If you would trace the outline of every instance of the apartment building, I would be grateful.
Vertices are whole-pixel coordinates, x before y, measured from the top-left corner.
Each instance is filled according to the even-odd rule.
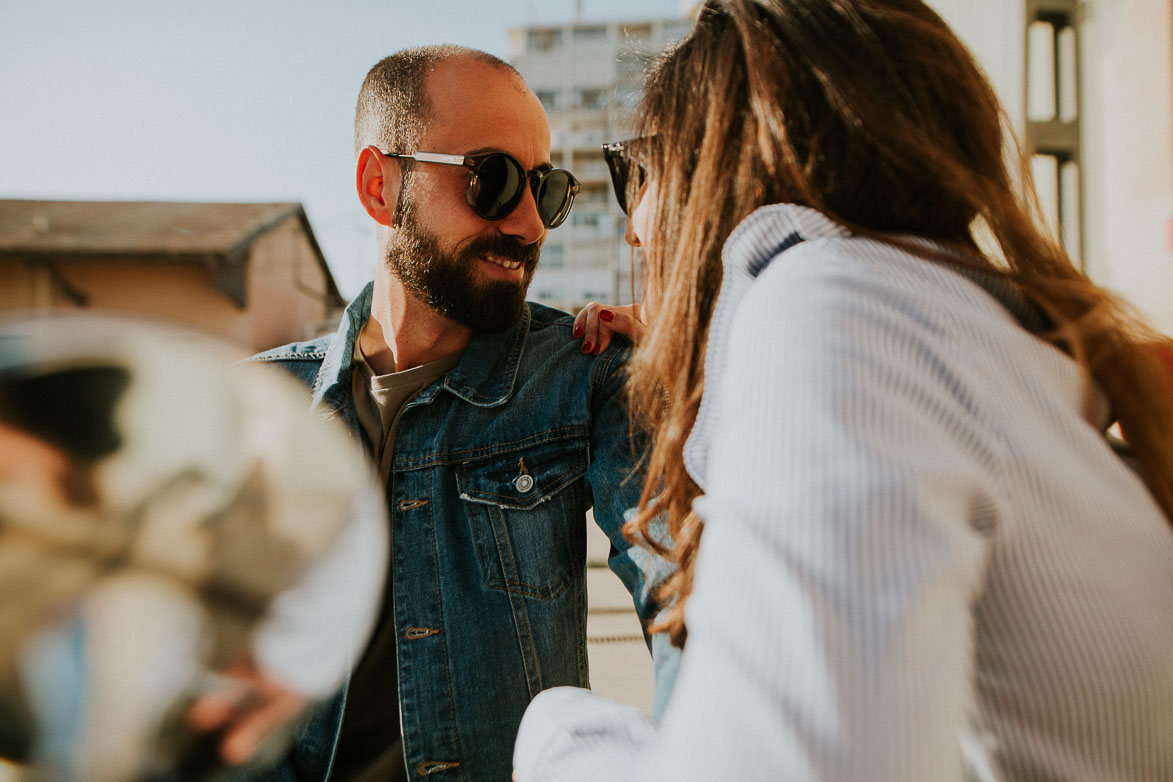
[[[625,123],[636,100],[646,63],[672,41],[681,38],[691,26],[691,19],[679,17],[602,22],[577,22],[554,26],[539,26],[510,30],[512,61],[542,101],[550,118],[552,163],[570,169],[583,184],[567,223],[549,234],[529,297],[573,312],[592,299],[620,304],[632,301],[634,252],[623,240],[626,220],[615,203],[601,144],[631,136]]]

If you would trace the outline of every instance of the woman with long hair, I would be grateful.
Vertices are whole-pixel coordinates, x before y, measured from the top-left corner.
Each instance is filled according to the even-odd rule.
[[[974,59],[944,22],[919,0],[708,0],[689,35],[652,67],[637,118],[640,138],[609,147],[621,200],[631,207],[628,240],[643,248],[647,288],[629,386],[637,423],[654,433],[640,511],[628,532],[653,548],[666,522],[677,574],[661,595],[665,608],[656,627],[686,649],[674,692],[658,729],[635,711],[574,689],[539,695],[522,724],[515,756],[517,779],[1080,780],[1173,779],[1173,387],[1164,358],[1170,344],[1077,270],[1042,224],[1021,154],[1008,166],[1006,118]],[[640,325],[629,311],[595,307],[579,319],[592,345]],[[1106,430],[1115,421],[1127,442],[1125,449]]]

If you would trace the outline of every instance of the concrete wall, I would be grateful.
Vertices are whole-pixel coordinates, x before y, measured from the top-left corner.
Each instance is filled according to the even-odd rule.
[[[226,296],[213,288],[210,271],[203,267],[149,264],[84,262],[71,264],[62,264],[58,267],[70,286],[88,297],[87,309],[120,311],[181,322],[228,339],[244,347],[249,346],[248,314],[239,308]],[[77,308],[44,268],[5,264],[0,266],[0,290],[6,291],[0,302],[5,309],[28,309]]]
[[[320,265],[298,220],[291,216],[277,227],[260,238],[253,246],[250,259],[247,293],[251,318],[248,342],[255,349],[259,350],[297,340],[309,339],[336,327],[336,313],[328,312],[324,304],[328,284],[325,272]]]
[[[1080,108],[1084,183],[1084,266],[1091,277],[1134,303],[1160,330],[1173,333],[1173,4],[1166,0],[1086,0],[1082,6],[1082,35]],[[972,49],[993,82],[1018,132],[1022,134],[1025,111],[1025,13],[1023,0],[928,0]]]
[[[1088,144],[1085,163],[1087,175],[1086,222],[1088,241],[1088,271],[1097,281],[1124,294],[1167,333],[1173,333],[1173,4],[1166,0],[1099,0],[1088,4],[1085,25],[1084,134]]]
[[[1023,0],[925,0],[950,26],[974,54],[996,90],[1011,120],[1021,133],[1024,121],[1025,103],[1024,73],[1025,69],[1025,13]]]

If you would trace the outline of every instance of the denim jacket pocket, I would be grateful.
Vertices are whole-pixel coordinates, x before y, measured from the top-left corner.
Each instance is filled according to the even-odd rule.
[[[458,463],[456,471],[457,484],[466,508],[482,572],[487,587],[545,600],[557,598],[583,569],[585,558],[585,506],[581,479],[587,470],[589,451],[586,437],[555,435],[547,439],[515,447],[503,446],[489,454]]]

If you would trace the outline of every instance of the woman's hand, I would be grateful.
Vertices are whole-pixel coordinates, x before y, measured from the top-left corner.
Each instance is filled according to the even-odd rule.
[[[581,349],[583,353],[598,355],[610,345],[613,335],[620,334],[626,336],[634,343],[638,343],[644,334],[645,326],[641,319],[640,303],[621,306],[613,306],[590,302],[575,317],[572,335],[583,340]]]
[[[187,710],[187,724],[196,733],[221,732],[223,736],[219,748],[221,760],[229,766],[242,764],[251,759],[265,740],[300,714],[308,704],[308,700],[262,672],[250,658],[225,670],[226,679],[232,685],[205,694],[197,699]]]

